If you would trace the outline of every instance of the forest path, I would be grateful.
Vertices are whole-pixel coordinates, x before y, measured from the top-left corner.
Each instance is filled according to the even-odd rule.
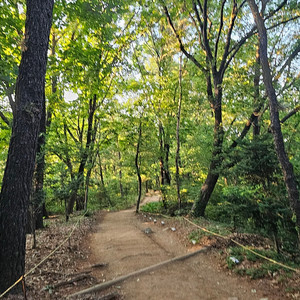
[[[109,212],[99,215],[96,231],[90,235],[89,242],[90,253],[89,264],[109,263],[106,268],[95,270],[93,274],[99,282],[108,281],[118,277],[178,256],[186,254],[192,251],[183,245],[176,233],[172,231],[168,220],[164,220],[165,224],[161,225],[161,219],[155,223],[147,217],[135,213],[134,209],[115,212]],[[231,276],[218,267],[215,256],[208,251],[182,261],[172,263],[148,273],[128,279],[115,287],[126,299],[202,299],[234,300],[249,299],[277,299],[268,297],[257,286],[259,282],[250,282],[243,278]],[[143,203],[160,200],[158,195],[145,197]],[[147,234],[143,231],[149,227],[154,232]]]

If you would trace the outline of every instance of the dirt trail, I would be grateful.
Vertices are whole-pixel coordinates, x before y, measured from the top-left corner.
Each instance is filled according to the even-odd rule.
[[[164,220],[165,224],[161,224],[161,218],[155,223],[147,217],[138,217],[133,210],[110,212],[100,216],[96,231],[90,235],[90,249],[91,255],[89,260],[90,264],[108,263],[108,268],[95,270],[93,274],[101,282],[110,280],[137,270],[187,253],[192,250],[183,245],[178,236],[170,227],[168,220]],[[170,264],[147,274],[132,278],[127,280],[115,288],[127,299],[207,299],[229,300],[277,299],[273,296],[269,298],[259,286],[259,282],[250,282],[245,279],[228,275],[224,270],[218,268],[213,254],[208,252],[199,254],[186,260]],[[144,202],[158,201],[158,196],[146,197]],[[143,231],[149,227],[154,232],[147,234]]]

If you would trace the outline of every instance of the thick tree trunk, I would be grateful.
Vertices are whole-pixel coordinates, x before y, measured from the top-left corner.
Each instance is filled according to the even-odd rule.
[[[25,247],[26,237],[25,232],[26,220],[35,163],[35,159],[40,122],[43,106],[46,68],[49,37],[52,19],[53,0],[27,0],[27,7],[25,31],[25,45],[19,69],[19,74],[16,85],[16,108],[14,116],[12,132],[0,198],[0,292],[2,292],[16,281],[24,274],[25,258]],[[22,286],[19,284],[14,291],[19,292]]]
[[[261,16],[259,13],[258,8],[254,0],[248,0],[249,5],[251,9],[254,19],[258,29],[260,46],[260,56],[261,64],[263,72],[263,79],[265,87],[269,100],[271,124],[271,128],[274,139],[274,142],[277,155],[279,161],[283,172],[285,184],[286,186],[290,202],[290,205],[296,216],[296,223],[299,228],[300,226],[300,208],[299,193],[295,176],[293,171],[293,167],[289,160],[285,150],[278,110],[278,104],[275,90],[273,86],[271,72],[268,59],[267,48],[267,33],[263,18]]]
[[[214,113],[214,117],[215,121],[214,126],[214,139],[211,162],[209,168],[208,174],[206,179],[204,183],[201,188],[200,194],[198,200],[194,204],[192,209],[192,213],[196,216],[204,216],[205,210],[219,177],[223,160],[222,155],[223,139],[224,133],[222,123],[222,107],[221,103],[222,99],[222,79],[220,75],[214,73],[214,95],[213,95],[209,76],[207,76],[207,91]]]
[[[138,140],[136,150],[135,163],[138,180],[138,196],[136,208],[136,213],[140,212],[139,211],[140,202],[142,193],[142,181],[140,171],[139,160],[140,146],[142,134],[142,128],[141,119],[140,121],[138,135]]]
[[[216,167],[217,167],[216,163],[212,160],[209,170],[208,174],[204,183],[201,188],[200,194],[198,199],[195,203],[192,210],[193,213],[195,217],[204,216],[206,207],[217,182],[219,177],[219,173],[215,171]]]

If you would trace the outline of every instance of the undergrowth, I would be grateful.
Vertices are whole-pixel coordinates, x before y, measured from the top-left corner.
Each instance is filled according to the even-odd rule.
[[[247,276],[253,279],[269,278],[279,283],[286,282],[294,275],[293,271],[285,268],[270,261],[266,260],[239,246],[226,248],[226,244],[225,242],[221,251],[223,253],[222,258],[226,263],[227,268],[242,276]],[[189,232],[188,238],[191,243],[200,243],[203,238],[207,237],[211,238],[215,236],[213,233],[226,237],[232,235],[235,229],[230,222],[230,224],[215,221],[204,218],[197,218],[192,221],[199,226],[204,228],[208,231],[205,231],[199,228]],[[292,253],[282,251],[279,253],[272,245],[272,241],[268,239],[269,243],[255,247],[249,242],[250,247],[257,253],[270,259],[296,269],[300,269],[300,256],[298,251],[296,250]],[[190,209],[190,205],[186,205],[182,210],[178,210],[178,203],[168,201],[165,207],[162,202],[156,202],[148,203],[141,207],[141,211],[149,213],[161,214],[165,214],[173,216],[179,216],[183,214],[179,213],[183,211],[185,216]],[[247,237],[253,233],[246,234],[247,228],[238,228],[239,235]],[[294,287],[289,287],[286,289],[294,289]],[[253,235],[254,240],[256,235]],[[261,237],[262,241],[265,238]]]

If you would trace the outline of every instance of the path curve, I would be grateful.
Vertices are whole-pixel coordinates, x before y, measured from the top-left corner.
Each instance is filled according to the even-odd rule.
[[[107,268],[95,270],[93,274],[101,283],[155,264],[188,253],[189,249],[183,245],[166,220],[163,226],[160,219],[155,223],[147,217],[137,215],[133,209],[115,212],[108,212],[98,217],[99,221],[95,232],[90,235],[89,243],[91,255],[89,259],[90,264],[108,263]],[[183,261],[170,264],[147,274],[127,280],[115,288],[127,299],[161,299],[165,300],[172,299],[201,299],[232,300],[277,299],[267,297],[264,292],[258,286],[258,282],[250,282],[244,278],[235,277],[227,274],[221,269],[216,267],[216,263],[211,253],[203,253]],[[157,201],[159,196],[147,196],[144,202]],[[153,232],[148,234],[143,231],[149,227]]]

